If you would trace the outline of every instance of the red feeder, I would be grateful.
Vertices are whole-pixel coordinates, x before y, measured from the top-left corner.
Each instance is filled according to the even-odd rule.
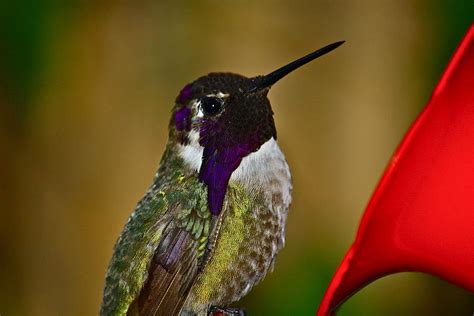
[[[317,313],[318,316],[332,315],[343,302],[366,285],[381,277],[398,272],[415,271],[432,274],[474,292],[474,27],[473,23],[459,46],[437,86],[429,102],[408,132],[393,156],[363,215],[355,241],[344,258],[330,283]]]

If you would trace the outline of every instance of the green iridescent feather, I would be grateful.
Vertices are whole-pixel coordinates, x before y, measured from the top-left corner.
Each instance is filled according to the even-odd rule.
[[[172,150],[168,149],[163,158],[174,163],[161,165],[153,184],[144,197],[138,204],[134,212],[125,226],[123,231],[114,248],[114,254],[109,265],[104,292],[104,297],[101,309],[101,315],[125,315],[130,305],[140,292],[147,278],[148,267],[158,245],[164,228],[171,219],[176,217],[178,226],[190,232],[195,240],[199,241],[201,245],[205,245],[209,234],[210,216],[207,206],[207,188],[193,175],[188,176],[184,174],[180,159],[175,158]],[[197,257],[202,255],[204,247],[200,245]]]

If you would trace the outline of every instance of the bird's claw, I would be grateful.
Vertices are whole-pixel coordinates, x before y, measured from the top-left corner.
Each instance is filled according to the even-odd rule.
[[[232,308],[223,308],[215,306],[211,306],[209,309],[208,315],[211,316],[245,316],[246,314],[244,309]]]

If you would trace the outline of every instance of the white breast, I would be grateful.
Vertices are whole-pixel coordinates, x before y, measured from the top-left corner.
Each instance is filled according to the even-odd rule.
[[[250,190],[263,189],[269,193],[276,191],[281,192],[285,204],[289,205],[291,201],[291,177],[288,165],[284,156],[278,144],[273,137],[265,143],[258,150],[243,158],[242,162],[232,175],[230,181],[235,181],[240,183]]]

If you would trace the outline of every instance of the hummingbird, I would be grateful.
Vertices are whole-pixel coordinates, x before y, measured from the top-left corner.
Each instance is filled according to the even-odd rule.
[[[184,86],[175,100],[169,125],[169,137],[158,169],[149,188],[132,213],[115,245],[106,275],[100,315],[245,315],[244,309],[228,307],[244,296],[272,270],[278,253],[284,246],[287,215],[292,198],[292,181],[288,164],[277,142],[277,135],[271,105],[267,95],[273,85],[292,71],[340,46],[344,40],[323,47],[264,76],[248,77],[232,73],[209,73]]]

